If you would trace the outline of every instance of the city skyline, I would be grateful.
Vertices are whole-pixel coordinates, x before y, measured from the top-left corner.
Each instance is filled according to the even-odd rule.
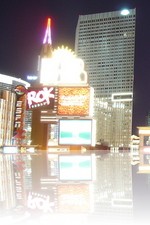
[[[137,13],[136,36],[135,73],[135,83],[134,94],[135,98],[134,105],[133,133],[135,133],[137,126],[145,125],[146,117],[150,108],[150,104],[147,102],[149,94],[149,70],[150,72],[149,63],[149,38],[150,34],[148,32],[148,6],[149,2],[145,0],[141,2],[136,1],[136,3],[132,1],[98,1],[96,0],[91,2],[82,0],[80,4],[75,1],[69,1],[65,4],[61,1],[38,1],[38,3],[33,0],[30,3],[22,1],[21,3],[14,1],[8,5],[7,2],[2,3],[1,6],[0,25],[2,32],[0,39],[0,73],[8,75],[17,76],[15,77],[26,79],[27,75],[37,73],[38,56],[40,52],[44,33],[47,19],[47,17],[52,17],[52,42],[53,46],[67,45],[73,49],[74,49],[75,30],[77,25],[78,15],[106,12],[119,10],[125,7],[132,9],[136,8]]]

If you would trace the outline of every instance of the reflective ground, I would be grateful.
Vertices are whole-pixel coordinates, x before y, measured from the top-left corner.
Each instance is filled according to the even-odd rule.
[[[71,153],[49,153],[45,151],[39,151],[35,153],[13,154],[0,154],[0,224],[58,224],[90,224],[88,225],[102,224],[111,225],[116,224],[148,224],[150,204],[150,178],[149,174],[139,174],[138,165],[131,165],[131,157],[129,152],[125,152],[113,153],[105,151],[100,151],[89,151],[83,154]]]

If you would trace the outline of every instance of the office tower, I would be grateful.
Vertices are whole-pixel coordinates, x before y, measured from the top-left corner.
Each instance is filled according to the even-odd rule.
[[[97,141],[103,141],[108,143],[113,148],[118,149],[118,147],[125,148],[129,147],[132,131],[133,93],[134,69],[134,56],[135,34],[135,24],[136,10],[132,9],[128,11],[118,11],[103,13],[99,13],[88,15],[79,15],[76,31],[75,44],[75,51],[78,56],[84,60],[85,65],[89,78],[89,84],[94,88],[95,96],[95,116],[97,120]]]

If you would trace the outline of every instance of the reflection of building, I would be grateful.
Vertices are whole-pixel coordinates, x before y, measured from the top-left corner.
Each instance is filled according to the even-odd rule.
[[[118,153],[114,154],[114,153],[103,154],[99,151],[97,151],[98,155],[97,154],[96,167],[96,180],[94,184],[94,198],[95,206],[94,213],[98,216],[99,214],[99,222],[101,221],[105,224],[131,224],[133,217],[133,212],[132,189],[132,176],[130,160],[130,153]]]
[[[139,131],[139,136],[140,140],[139,145],[139,152],[140,156],[139,171],[141,173],[150,173],[150,127],[148,126],[144,126],[146,127],[138,127]]]
[[[136,222],[135,224],[141,225],[142,223],[138,223],[140,218],[144,222],[148,221],[149,215],[149,205],[150,187],[149,183],[150,179],[149,174],[142,174],[138,173],[138,165],[131,166],[131,162],[130,153],[110,153],[102,151],[89,151],[88,153],[95,153],[96,175],[93,181],[86,182],[80,181],[72,182],[64,181],[60,181],[59,176],[58,159],[59,155],[68,155],[68,153],[63,151],[63,149],[59,149],[59,153],[48,153],[48,170],[45,174],[42,171],[46,163],[44,155],[44,160],[42,159],[43,154],[34,155],[30,154],[0,154],[0,205],[1,209],[10,209],[18,204],[22,202],[26,205],[28,195],[26,191],[30,191],[30,197],[32,209],[28,209],[34,213],[34,204],[36,204],[39,209],[38,214],[42,216],[41,208],[44,208],[39,203],[45,199],[45,205],[48,206],[49,201],[51,204],[50,213],[52,212],[55,214],[49,214],[59,218],[60,213],[67,217],[71,214],[76,219],[79,215],[78,224],[80,224],[81,220],[80,215],[88,218],[88,225],[99,224],[103,224],[107,225],[114,224],[127,224],[131,225],[133,218]],[[35,181],[39,185],[37,190],[33,184]],[[47,224],[51,221],[48,217]],[[46,216],[45,211],[44,214]]]
[[[3,209],[10,209],[20,205],[25,205],[27,191],[31,190],[32,186],[32,180],[31,161],[31,157],[33,157],[29,154],[0,154],[0,207]]]
[[[97,123],[97,140],[103,139],[114,147],[129,147],[131,134],[132,122],[132,96],[133,90],[134,68],[134,55],[135,33],[135,9],[129,10],[129,15],[121,15],[120,11],[79,16],[76,32],[75,49],[76,54],[84,60],[87,73],[88,73],[90,86],[93,87],[96,99],[95,103],[95,115],[99,123]],[[100,131],[104,129],[104,133]],[[103,103],[105,103],[105,109]]]
[[[48,153],[48,176],[41,179],[41,186],[42,190],[46,193],[55,187],[57,192],[56,199],[56,203],[58,212],[68,213],[85,213],[89,219],[89,224],[99,224],[100,222],[103,224],[132,224],[133,216],[133,209],[132,186],[132,171],[131,164],[130,153],[105,153],[102,151],[96,150],[98,151],[89,151],[90,154],[88,156],[94,152],[97,155],[94,155],[94,162],[93,162],[96,167],[96,173],[93,180],[87,181],[80,179],[80,175],[78,181],[75,179],[73,182],[73,172],[71,177],[67,181],[59,178],[59,174],[60,170],[59,161],[60,158],[66,156],[66,160],[71,157],[72,161],[70,160],[65,162],[71,163],[70,162],[76,161],[74,155],[66,153],[56,153]],[[80,157],[86,158],[87,155],[81,154]],[[75,167],[74,172],[78,171]],[[68,175],[70,171],[68,168]]]
[[[140,159],[139,154],[139,145],[140,141],[138,136],[132,135],[131,138],[130,150],[131,156],[131,162],[133,165],[139,163],[139,157]]]
[[[21,115],[19,114],[20,112],[20,106],[18,102],[18,104],[19,106],[17,110],[16,101],[16,95],[15,90],[16,86],[21,85],[28,87],[29,85],[30,84],[20,79],[5,75],[0,74],[0,132],[0,145],[8,145],[12,144],[12,140],[14,129],[14,125],[15,121],[17,126],[17,122],[19,122]],[[22,116],[22,119],[25,119],[25,117],[23,118]]]

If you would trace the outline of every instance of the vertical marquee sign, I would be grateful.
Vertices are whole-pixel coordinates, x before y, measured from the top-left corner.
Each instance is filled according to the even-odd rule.
[[[25,86],[19,85],[15,87],[16,99],[15,111],[14,120],[14,128],[13,139],[15,140],[16,144],[21,144],[22,139],[24,139],[24,122],[26,106],[26,88],[24,87]]]

